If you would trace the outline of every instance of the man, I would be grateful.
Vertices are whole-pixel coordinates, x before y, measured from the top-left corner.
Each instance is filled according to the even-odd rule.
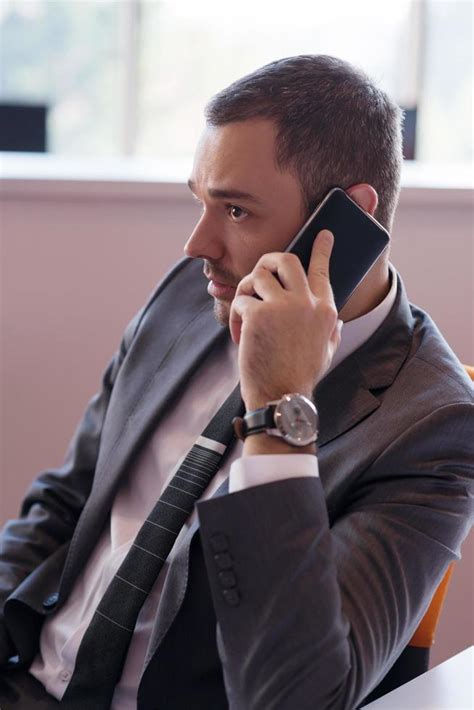
[[[277,61],[236,82],[211,100],[189,184],[203,211],[185,247],[186,257],[171,270],[131,324],[76,432],[62,468],[42,474],[27,493],[20,518],[7,524],[2,537],[1,595],[5,603],[1,624],[2,708],[59,707],[171,709],[357,708],[395,662],[411,637],[450,561],[456,558],[469,527],[473,469],[472,427],[473,393],[463,369],[427,314],[408,303],[402,281],[384,254],[338,315],[327,275],[333,239],[326,229],[317,236],[307,276],[296,257],[282,253],[315,204],[337,184],[390,231],[398,197],[401,160],[400,111],[365,75],[339,59],[323,56],[301,56]],[[298,407],[288,414],[290,430],[306,432],[298,441],[279,437],[264,427],[240,440],[220,438],[213,430],[231,430],[230,413],[239,381],[246,421],[258,420],[258,411],[291,394]],[[166,533],[172,533],[171,551],[159,554]],[[312,399],[319,411],[319,434],[312,414]],[[215,461],[216,474],[207,478],[209,460]],[[174,516],[181,514],[185,524],[172,528]]]

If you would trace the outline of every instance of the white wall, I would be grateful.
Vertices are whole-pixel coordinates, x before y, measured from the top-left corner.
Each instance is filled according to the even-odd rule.
[[[0,196],[2,328],[1,332],[2,374],[2,451],[0,524],[16,514],[25,488],[41,469],[60,464],[70,437],[89,398],[98,388],[100,375],[120,339],[123,328],[168,268],[182,255],[182,248],[198,214],[183,185],[26,181],[5,181]],[[468,190],[429,190],[405,189],[402,196],[394,228],[392,261],[402,274],[411,300],[429,311],[462,362],[474,364],[473,321],[474,288],[473,281],[472,195]],[[473,540],[464,546],[464,559],[455,572],[432,658],[435,664],[473,643],[472,612],[473,585],[471,571]]]

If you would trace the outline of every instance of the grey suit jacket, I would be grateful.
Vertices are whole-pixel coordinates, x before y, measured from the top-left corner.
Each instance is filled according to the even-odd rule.
[[[356,707],[392,666],[412,635],[450,561],[460,557],[460,546],[471,525],[474,466],[472,385],[428,314],[409,304],[400,278],[395,303],[381,327],[363,346],[337,366],[313,392],[320,413],[319,460],[320,479],[295,478],[250,488],[229,496],[226,482],[211,499],[198,504],[199,519],[187,533],[171,566],[158,609],[138,696],[140,708],[230,708],[241,710],[277,708],[292,710]],[[120,346],[104,373],[101,390],[90,402],[70,444],[62,468],[43,472],[29,489],[18,520],[8,522],[1,537],[0,572],[0,663],[17,653],[21,664],[29,664],[37,651],[42,621],[64,603],[107,520],[121,477],[205,356],[223,342],[226,332],[215,322],[200,261],[184,258],[166,276],[127,328]],[[235,578],[234,595],[222,594],[229,585],[229,566]]]

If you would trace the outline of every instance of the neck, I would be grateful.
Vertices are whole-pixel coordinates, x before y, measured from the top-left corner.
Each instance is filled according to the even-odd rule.
[[[348,322],[364,315],[374,309],[387,296],[390,286],[390,278],[388,264],[388,260],[384,261],[374,266],[355,290],[350,298],[341,310],[338,317],[345,322]]]

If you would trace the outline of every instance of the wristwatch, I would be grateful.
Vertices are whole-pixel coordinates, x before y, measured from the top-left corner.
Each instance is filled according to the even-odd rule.
[[[236,436],[243,441],[249,435],[264,432],[271,436],[282,438],[291,445],[299,447],[307,446],[317,440],[319,419],[317,410],[313,402],[304,395],[297,393],[283,394],[282,399],[268,402],[266,406],[247,413],[242,417],[235,417],[232,422]]]

